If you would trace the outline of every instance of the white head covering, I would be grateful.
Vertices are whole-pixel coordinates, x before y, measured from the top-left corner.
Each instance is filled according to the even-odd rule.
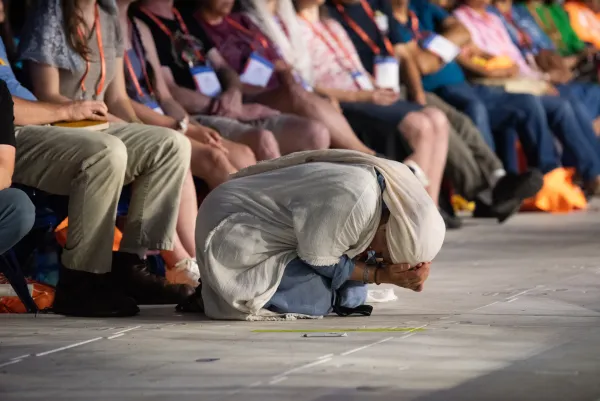
[[[432,261],[441,249],[445,236],[445,224],[436,206],[415,175],[404,164],[354,151],[342,150],[322,150],[295,153],[278,159],[257,164],[239,172],[234,178],[253,175],[277,169],[310,162],[321,162],[363,164],[375,167],[385,179],[386,187],[383,193],[383,199],[390,212],[390,216],[386,233],[388,248],[393,263],[408,263],[413,266],[419,263]]]
[[[276,46],[280,52],[283,59],[297,71],[307,83],[312,84],[312,64],[307,45],[302,35],[295,10],[292,0],[277,0],[277,9],[276,16],[281,20],[288,32],[288,36],[274,17],[269,11],[265,0],[245,0],[242,2],[245,7],[248,15],[261,30]]]

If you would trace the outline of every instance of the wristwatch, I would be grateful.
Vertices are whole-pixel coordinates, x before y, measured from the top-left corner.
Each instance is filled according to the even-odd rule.
[[[189,117],[186,115],[185,117],[177,122],[177,131],[183,134],[184,134],[187,132],[189,125]]]

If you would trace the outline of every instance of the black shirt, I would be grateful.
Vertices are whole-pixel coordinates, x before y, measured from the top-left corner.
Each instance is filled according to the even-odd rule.
[[[383,38],[383,34],[364,9],[360,2],[356,3],[348,4],[343,5],[346,15],[356,22],[373,42],[379,47],[382,55],[388,55]],[[371,48],[348,24],[345,19],[339,12],[334,2],[330,0],[327,2],[329,15],[340,23],[344,27],[357,50],[363,65],[368,72],[373,73],[375,54]],[[387,35],[393,45],[403,42],[396,26],[397,22],[393,16],[391,5],[388,0],[366,0],[375,13],[379,12],[387,16],[389,26]]]
[[[148,26],[153,36],[161,65],[170,69],[177,85],[191,89],[196,91],[196,85],[190,70],[190,63],[194,66],[205,63],[205,60],[197,60],[195,54],[197,49],[204,58],[210,49],[215,46],[212,42],[189,13],[182,13],[182,17],[190,35],[185,34],[177,19],[166,19],[158,16],[154,16],[172,33],[171,37],[151,18],[134,5],[132,14],[136,18],[138,18]]]
[[[14,106],[11,94],[4,80],[0,80],[0,145],[9,145],[15,147],[16,143],[14,128]]]

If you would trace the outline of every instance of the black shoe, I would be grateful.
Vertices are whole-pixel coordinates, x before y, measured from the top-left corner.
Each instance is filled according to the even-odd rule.
[[[188,297],[185,301],[181,303],[176,306],[176,311],[186,313],[204,313],[204,307],[203,300],[201,294],[202,286],[202,282],[201,284],[195,288],[195,293]]]
[[[156,275],[150,272],[144,261],[136,255],[118,252],[113,253],[113,260],[112,275],[114,284],[120,287],[124,293],[136,300],[139,305],[145,305],[178,304],[182,302],[194,293],[194,288],[188,285],[182,284],[171,284],[164,278]]]
[[[68,316],[85,317],[130,317],[139,313],[139,309],[134,299],[124,295],[112,285],[109,274],[96,274],[64,268],[60,270],[59,280],[57,284],[53,308],[54,313]]]
[[[525,199],[535,196],[541,189],[543,185],[543,176],[538,170],[533,170],[520,174],[507,174],[498,181],[492,192],[492,204],[490,207],[490,217],[496,217],[501,224],[505,221],[519,210],[522,203]]]

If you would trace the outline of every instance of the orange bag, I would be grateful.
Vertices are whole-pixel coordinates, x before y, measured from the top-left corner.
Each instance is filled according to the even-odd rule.
[[[55,234],[57,242],[64,248],[66,245],[67,236],[68,232],[68,217],[59,224],[55,230]],[[115,227],[113,246],[113,251],[118,251],[120,247],[120,243],[122,239],[122,234],[120,230]]]
[[[52,307],[55,295],[55,290],[53,287],[33,281],[28,280],[28,284],[33,284],[33,292],[32,297],[38,308],[42,310]],[[0,313],[26,313],[26,308],[17,296],[8,296],[4,297],[0,297]],[[7,281],[0,277],[0,283]]]
[[[583,192],[580,187],[574,184],[572,180],[576,170],[569,168],[557,168],[544,175],[544,183],[542,188],[537,195],[532,198],[525,200],[521,208],[522,211],[542,211],[552,213],[566,213],[577,210],[584,210],[587,206],[587,201]]]

